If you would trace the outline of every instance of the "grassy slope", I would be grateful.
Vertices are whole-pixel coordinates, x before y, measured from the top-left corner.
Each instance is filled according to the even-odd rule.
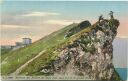
[[[45,53],[38,58],[36,59],[32,62],[26,67],[24,68],[20,74],[23,75],[35,75],[33,76],[38,75],[43,75],[40,71],[42,66],[46,65],[51,62],[51,61],[55,59],[55,58],[59,53],[61,50],[62,49],[68,45],[73,43],[73,41],[77,40],[77,38],[78,40],[81,35],[91,31],[92,28],[95,28],[97,23],[95,24],[94,25],[83,30],[74,35],[69,38],[68,38],[54,47],[49,48]]]
[[[64,28],[49,35],[35,42],[30,45],[26,46],[28,47],[21,48],[15,51],[12,51],[6,54],[1,55],[1,61],[3,62],[1,67],[1,71],[2,75],[6,75],[11,73],[13,72],[22,65],[29,60],[35,56],[40,52],[44,50],[47,50],[62,42],[67,39],[64,39],[64,35],[66,31],[77,25],[78,24],[73,24],[71,25],[70,25]]]
[[[5,54],[11,51],[11,49],[1,49],[0,51],[1,55]]]

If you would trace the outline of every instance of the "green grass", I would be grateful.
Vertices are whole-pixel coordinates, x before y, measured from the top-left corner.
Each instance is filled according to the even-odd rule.
[[[1,54],[1,55],[5,54],[11,51],[11,49],[2,49],[0,50]]]
[[[54,32],[51,34],[35,42],[30,45],[29,45],[26,47],[18,49],[19,50],[12,51],[6,54],[1,55],[1,61],[3,62],[1,66],[1,74],[3,75],[7,75],[13,72],[22,65],[29,60],[34,57],[40,52],[44,50],[47,50],[51,47],[53,47],[58,44],[64,41],[65,40],[64,37],[66,31],[77,25],[78,24],[74,24],[70,25],[58,31]]]

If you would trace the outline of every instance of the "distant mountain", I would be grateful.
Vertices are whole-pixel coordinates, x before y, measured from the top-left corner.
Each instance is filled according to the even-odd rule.
[[[124,68],[128,67],[127,64],[127,60],[128,50],[127,52],[128,48],[128,38],[120,38],[118,37],[114,39],[113,44],[113,53],[114,59],[113,57],[113,62],[115,66],[115,67],[120,68]]]

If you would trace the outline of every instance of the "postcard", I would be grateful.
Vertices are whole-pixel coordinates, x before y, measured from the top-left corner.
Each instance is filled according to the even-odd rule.
[[[95,80],[123,81],[127,80],[127,75],[128,67],[127,63],[128,47],[128,9],[128,1],[41,1],[35,0],[31,1],[19,0],[20,1],[14,0],[4,0],[0,2],[1,10],[0,12],[1,16],[1,28],[0,26],[1,33],[0,41],[1,51],[1,64],[0,62],[1,68],[1,81],[12,80],[63,80]]]

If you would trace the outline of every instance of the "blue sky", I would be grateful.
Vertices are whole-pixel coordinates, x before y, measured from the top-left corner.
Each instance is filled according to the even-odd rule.
[[[118,29],[118,36],[121,37],[127,37],[128,35],[128,27],[127,29],[128,22],[127,24],[128,18],[128,2],[119,2],[121,1],[115,2],[100,2],[92,1],[94,2],[84,1],[60,1],[62,2],[54,1],[23,1],[5,0],[1,5],[2,23],[2,29],[1,27],[2,33],[2,44],[13,44],[17,41],[18,41],[23,37],[30,37],[35,41],[52,32],[62,28],[74,22],[80,22],[84,20],[88,20],[92,23],[95,23],[98,19],[99,15],[103,14],[104,18],[109,18],[109,14],[108,16],[109,11],[114,11],[114,15],[121,23],[120,27]],[[9,42],[8,43],[9,40],[13,40]]]
[[[105,2],[92,2],[78,1],[80,2],[69,1],[65,2],[67,1],[60,2],[56,1],[51,2],[49,1],[5,1],[3,4],[2,10],[6,12],[4,13],[11,12],[18,12],[33,11],[53,11],[65,14],[66,13],[68,13],[70,16],[73,12],[74,13],[73,16],[78,15],[83,16],[83,15],[87,16],[90,15],[94,16],[96,15],[108,13],[110,10],[114,11],[119,14],[121,15],[125,15],[124,14],[128,8],[128,2],[107,2],[109,1]]]

